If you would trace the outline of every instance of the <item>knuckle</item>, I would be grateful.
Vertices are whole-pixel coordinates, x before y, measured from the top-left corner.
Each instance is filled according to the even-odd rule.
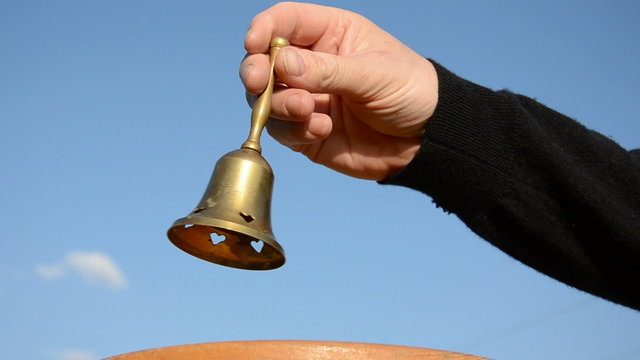
[[[316,57],[316,62],[315,66],[317,70],[318,76],[318,86],[322,89],[334,89],[337,87],[343,71],[344,71],[336,57],[328,54],[319,54],[320,56]]]

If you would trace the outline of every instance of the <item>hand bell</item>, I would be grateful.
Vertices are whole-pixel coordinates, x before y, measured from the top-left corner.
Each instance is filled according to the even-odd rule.
[[[272,169],[261,154],[260,137],[269,115],[275,78],[274,69],[275,58],[280,48],[290,45],[286,39],[276,37],[271,42],[269,55],[271,68],[269,81],[266,89],[258,98],[252,109],[250,134],[240,149],[229,152],[219,159],[215,166],[211,179],[203,196],[196,208],[188,215],[175,221],[168,231],[169,240],[180,249],[203,260],[230,267],[253,270],[266,270],[278,268],[285,263],[284,250],[275,239],[272,231],[270,216],[271,199],[274,177]]]

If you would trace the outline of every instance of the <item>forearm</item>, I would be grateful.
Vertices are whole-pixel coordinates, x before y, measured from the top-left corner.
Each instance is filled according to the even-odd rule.
[[[407,167],[384,182],[410,187],[430,195],[438,206],[457,215],[476,233],[520,261],[570,285],[631,307],[640,308],[640,246],[640,159],[605,137],[589,130],[572,120],[525,97],[505,92],[495,92],[466,81],[437,66],[440,86],[439,103],[434,115],[427,125],[422,146],[417,156]]]

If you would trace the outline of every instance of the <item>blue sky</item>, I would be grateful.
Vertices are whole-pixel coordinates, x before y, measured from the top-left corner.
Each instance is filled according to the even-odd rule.
[[[273,3],[265,1],[1,1],[0,6],[0,167],[0,356],[5,359],[89,360],[152,347],[216,341],[272,339],[340,340],[415,346],[464,352],[499,359],[640,359],[640,314],[569,288],[518,263],[472,234],[458,219],[435,208],[428,197],[411,190],[347,178],[311,163],[264,137],[263,152],[277,175],[271,214],[275,235],[287,252],[287,265],[275,271],[255,272],[223,268],[184,254],[167,240],[164,232],[174,220],[187,214],[198,202],[217,158],[240,145],[248,133],[249,113],[236,69],[243,56],[243,37],[252,17]],[[389,1],[325,1],[363,14],[425,56],[432,58],[462,76],[495,89],[506,88],[529,95],[614,139],[627,148],[640,148],[640,114],[638,110],[640,47],[640,4],[632,1]]]

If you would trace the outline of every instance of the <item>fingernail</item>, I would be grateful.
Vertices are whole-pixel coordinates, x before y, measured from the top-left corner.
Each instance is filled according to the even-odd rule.
[[[297,51],[290,48],[283,48],[282,52],[284,63],[285,72],[292,76],[300,76],[304,74],[305,68],[304,61],[302,57],[297,53]]]
[[[243,83],[247,83],[246,82],[247,77],[253,68],[253,64],[250,64],[246,66],[242,66],[240,70],[240,76]]]

